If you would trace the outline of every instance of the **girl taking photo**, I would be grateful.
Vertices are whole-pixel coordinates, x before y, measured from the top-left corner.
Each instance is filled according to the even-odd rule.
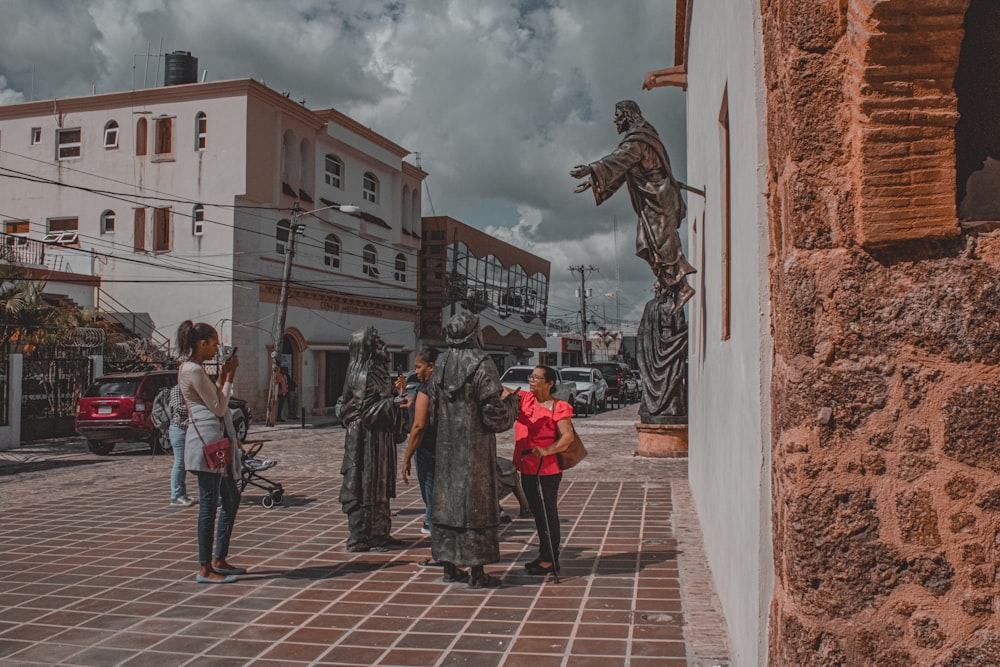
[[[217,331],[206,323],[194,324],[189,320],[182,323],[178,330],[178,349],[187,359],[181,364],[178,375],[182,396],[188,408],[189,418],[185,441],[184,460],[186,470],[195,473],[198,480],[200,509],[198,520],[199,570],[195,580],[200,584],[233,583],[236,575],[245,573],[247,569],[232,566],[227,560],[230,540],[240,500],[237,480],[240,476],[240,453],[231,423],[225,428],[222,419],[229,421],[228,400],[232,393],[233,382],[239,363],[234,355],[223,364],[214,384],[202,365],[217,355],[220,343]],[[205,460],[203,446],[217,441],[228,436],[231,442],[230,464],[213,469]],[[221,505],[216,529],[216,515],[221,497]]]

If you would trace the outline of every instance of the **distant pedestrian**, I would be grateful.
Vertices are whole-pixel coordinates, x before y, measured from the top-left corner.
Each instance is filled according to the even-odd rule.
[[[277,401],[276,422],[284,422],[283,414],[288,392],[288,387],[287,380],[284,369],[280,366],[276,369],[275,378],[275,385],[277,397]]]
[[[171,474],[171,506],[178,507],[185,507],[193,505],[195,501],[187,495],[186,484],[186,471],[184,465],[185,442],[188,418],[188,412],[183,400],[179,383],[171,388],[163,390],[157,399],[157,403],[161,400],[161,396],[165,395],[167,426],[166,430],[174,458]],[[156,404],[154,404],[154,414],[158,413]]]
[[[298,407],[297,384],[288,368],[282,367],[282,372],[286,379],[287,388],[286,401],[286,418],[293,421],[297,418],[298,412]]]
[[[200,568],[195,581],[207,584],[235,582],[234,575],[246,573],[246,569],[232,566],[227,560],[231,536],[240,500],[240,492],[237,485],[241,469],[240,452],[228,413],[228,403],[239,362],[235,354],[223,363],[214,384],[202,364],[215,357],[219,348],[219,335],[213,327],[205,323],[194,324],[189,320],[181,324],[178,331],[178,348],[188,359],[180,365],[179,382],[182,397],[190,413],[184,448],[185,469],[196,474],[199,486],[198,547]],[[231,441],[231,464],[212,469],[204,458],[203,447],[225,437]],[[221,498],[221,504],[216,531],[216,515]],[[229,428],[224,427],[221,418],[225,418]]]
[[[417,353],[415,361],[415,372],[419,383],[415,399],[410,408],[412,425],[403,464],[402,481],[407,485],[411,467],[411,459],[416,458],[416,470],[418,484],[425,507],[425,517],[420,532],[424,534],[430,534],[431,530],[430,508],[433,491],[437,425],[429,419],[428,382],[434,369],[440,351],[434,347],[426,346]],[[429,560],[423,564],[431,566],[435,563]]]
[[[154,400],[151,412],[151,418],[158,431],[164,450],[169,446],[173,454],[173,462],[170,478],[170,507],[187,507],[194,504],[194,500],[187,496],[184,463],[184,440],[188,415],[181,398],[179,386],[176,385],[172,388],[163,388]],[[180,408],[183,412],[183,418],[175,404],[180,402]]]

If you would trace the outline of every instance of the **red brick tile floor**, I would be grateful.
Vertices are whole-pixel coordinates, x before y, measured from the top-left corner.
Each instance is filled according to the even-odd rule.
[[[405,545],[382,555],[345,553],[346,521],[337,498],[343,429],[253,428],[251,438],[271,438],[263,453],[280,462],[269,474],[287,488],[283,504],[264,509],[259,490],[248,488],[238,515],[230,560],[251,570],[232,585],[195,584],[197,507],[168,508],[170,456],[153,457],[134,446],[119,446],[111,456],[94,457],[75,439],[35,444],[0,453],[0,480],[5,506],[0,531],[0,665],[440,665],[566,667],[629,665],[671,667],[726,664],[725,630],[713,599],[693,600],[707,642],[699,639],[699,628],[685,622],[673,487],[686,484],[685,461],[634,458],[634,406],[574,420],[592,455],[564,477],[559,504],[563,535],[561,583],[526,574],[521,564],[538,553],[533,520],[518,519],[500,529],[502,560],[488,570],[504,579],[500,589],[482,591],[442,582],[440,571],[417,565],[430,555],[429,537],[419,534],[423,508],[417,487],[399,484],[393,528]],[[510,454],[510,434],[499,437],[498,453]],[[508,513],[517,517],[516,499],[503,501]],[[706,571],[694,575],[705,598]]]

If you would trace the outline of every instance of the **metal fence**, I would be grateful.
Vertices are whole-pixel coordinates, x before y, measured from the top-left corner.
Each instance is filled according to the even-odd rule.
[[[22,390],[21,440],[26,441],[47,437],[60,437],[73,435],[75,431],[73,422],[78,401],[82,394],[92,382],[92,361],[86,357],[70,358],[24,358]]]
[[[0,346],[0,426],[7,426],[9,423],[9,405],[11,392],[9,386],[9,376],[10,372],[9,355],[7,355]]]

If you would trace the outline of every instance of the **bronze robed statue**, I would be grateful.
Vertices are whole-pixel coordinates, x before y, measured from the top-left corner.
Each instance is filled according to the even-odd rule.
[[[687,330],[682,307],[694,294],[694,289],[687,283],[686,276],[697,271],[684,257],[678,230],[687,210],[680,192],[682,186],[673,176],[668,155],[655,128],[644,119],[635,101],[625,100],[615,104],[614,120],[617,132],[623,136],[617,149],[610,154],[587,165],[577,165],[569,174],[576,179],[589,178],[575,189],[575,193],[591,189],[599,206],[625,185],[637,218],[636,255],[648,263],[656,278],[656,298],[647,303],[640,328],[640,339],[637,357],[643,379],[644,397],[640,415],[643,423],[686,423]],[[684,400],[677,400],[679,388],[683,390]],[[682,363],[678,352],[684,353]]]
[[[437,425],[436,456],[433,496],[431,502],[431,531],[433,559],[443,563],[445,581],[469,581],[469,588],[490,588],[500,586],[500,580],[485,573],[484,565],[500,561],[498,530],[500,521],[497,491],[496,433],[511,429],[519,413],[519,404],[516,394],[504,399],[497,369],[491,357],[483,350],[478,317],[470,313],[460,313],[451,319],[446,328],[447,350],[440,355],[429,383],[430,412]],[[471,567],[471,573],[460,568]]]
[[[352,334],[348,372],[338,416],[346,429],[344,454],[342,466],[343,482],[339,498],[348,519],[349,535],[346,547],[350,552],[383,551],[398,542],[391,537],[390,499],[395,497],[396,463],[396,445],[405,440],[407,411],[402,408],[404,399],[395,393],[389,374],[390,357],[385,345],[373,326]]]

